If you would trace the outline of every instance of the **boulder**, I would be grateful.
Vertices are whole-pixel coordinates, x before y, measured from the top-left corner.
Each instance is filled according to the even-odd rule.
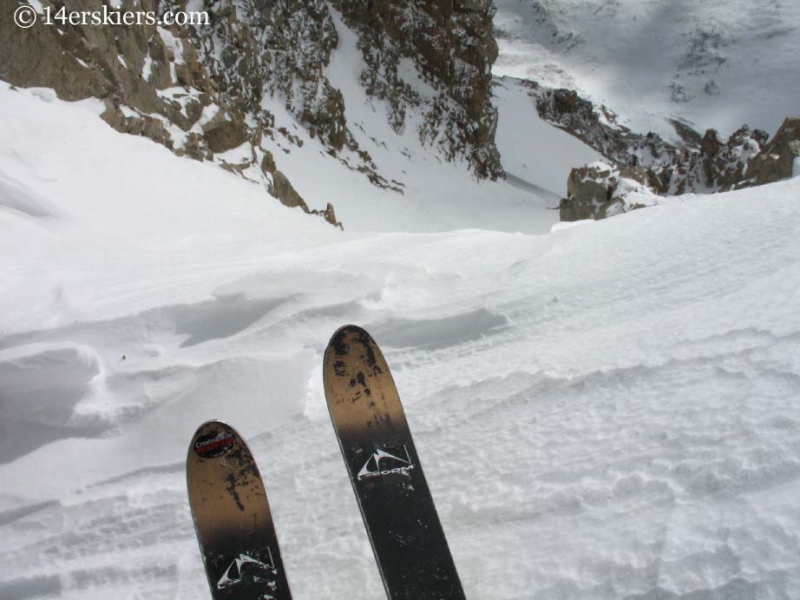
[[[203,127],[203,134],[209,149],[215,153],[221,153],[237,147],[244,143],[248,138],[249,130],[241,114],[236,111],[228,110],[218,110],[216,115],[207,123]]]
[[[572,170],[568,179],[568,197],[561,200],[559,207],[561,221],[572,221],[590,219],[598,220],[656,204],[658,196],[652,191],[653,172],[641,166],[623,168],[622,170],[602,162],[596,163]]]
[[[794,176],[794,168],[795,162],[800,156],[800,116],[787,117],[771,141],[767,143],[762,152],[750,161],[745,177],[750,185],[760,185],[774,182]]]
[[[603,163],[595,163],[591,165],[572,169],[569,176],[567,186],[567,198],[561,200],[559,207],[561,221],[573,221],[596,218],[601,208],[611,199],[613,191],[616,186],[618,172],[612,167]]]

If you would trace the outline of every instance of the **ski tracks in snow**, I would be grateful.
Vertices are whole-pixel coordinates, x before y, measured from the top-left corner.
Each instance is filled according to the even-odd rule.
[[[49,594],[69,598],[123,597],[135,588],[140,598],[202,598],[206,586],[186,503],[182,459],[193,428],[206,418],[225,417],[247,436],[264,476],[293,593],[298,598],[379,598],[383,592],[325,408],[319,367],[329,334],[346,321],[364,325],[385,348],[467,595],[472,598],[617,598],[792,597],[800,595],[800,508],[800,416],[795,405],[800,389],[800,267],[794,182],[775,187],[768,212],[753,191],[652,209],[539,237],[471,231],[432,235],[352,235],[330,245],[305,247],[301,259],[241,261],[233,274],[214,266],[203,294],[98,320],[15,334],[0,340],[0,373],[36,367],[40,374],[17,377],[17,390],[4,391],[2,409],[23,436],[60,414],[57,432],[34,448],[4,451],[0,521],[0,596],[21,599]],[[53,374],[38,405],[25,399],[43,371]],[[93,415],[99,429],[67,428],[81,415]],[[50,483],[24,480],[56,473]]]

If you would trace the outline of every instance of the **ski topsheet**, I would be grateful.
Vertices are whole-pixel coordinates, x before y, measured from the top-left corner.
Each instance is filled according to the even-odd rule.
[[[398,393],[386,362],[377,344],[365,330],[352,324],[338,329],[329,343],[324,358],[324,387],[330,414],[387,593],[390,600],[457,600],[465,598],[455,566],[415,449]]]
[[[187,455],[187,482],[190,506],[213,600],[292,600],[279,550],[268,501],[257,465],[246,443],[232,427],[221,421],[209,421],[200,426],[193,438]]]

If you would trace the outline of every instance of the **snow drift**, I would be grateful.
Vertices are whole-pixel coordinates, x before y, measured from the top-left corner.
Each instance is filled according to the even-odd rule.
[[[788,598],[800,596],[800,410],[800,180],[710,197],[686,197],[600,222],[581,222],[538,234],[491,231],[495,223],[530,222],[541,231],[556,221],[552,210],[508,199],[509,184],[461,184],[443,205],[459,216],[422,203],[385,205],[412,232],[374,233],[365,218],[360,231],[339,231],[266,199],[259,187],[210,165],[180,159],[148,141],[115,134],[98,120],[96,103],[65,104],[40,91],[0,91],[0,220],[0,427],[0,597],[199,599],[208,593],[186,500],[183,461],[190,435],[202,420],[226,418],[248,437],[265,478],[295,598],[380,598],[382,588],[332,431],[322,393],[321,356],[330,333],[345,322],[360,323],[374,334],[391,364],[466,592],[469,598]],[[347,183],[324,171],[330,190]],[[503,214],[493,222],[481,205]]]

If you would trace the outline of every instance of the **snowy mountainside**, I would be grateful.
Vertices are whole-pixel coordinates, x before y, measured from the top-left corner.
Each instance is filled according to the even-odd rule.
[[[364,325],[384,346],[468,597],[481,599],[752,598],[800,596],[800,415],[796,400],[800,391],[800,179],[709,197],[678,198],[605,221],[556,225],[553,213],[522,199],[522,184],[478,182],[456,187],[466,170],[452,164],[427,173],[455,173],[442,184],[441,203],[418,213],[418,201],[386,203],[387,217],[415,232],[381,232],[376,212],[344,233],[267,199],[259,186],[207,163],[181,159],[148,140],[118,135],[99,120],[100,102],[62,103],[48,90],[13,90],[2,84],[0,95],[0,223],[0,597],[197,599],[208,594],[186,499],[183,462],[189,437],[202,420],[223,417],[239,428],[251,444],[266,482],[294,598],[381,599],[383,591],[325,407],[320,361],[328,336],[349,321]],[[348,171],[325,170],[310,159],[307,168],[347,212]],[[512,89],[497,90],[503,128],[503,108],[525,100]],[[540,126],[511,115],[508,128]],[[538,174],[520,171],[517,179],[537,185]],[[332,58],[330,73],[349,64]]]
[[[538,81],[545,86],[573,88],[598,104],[605,104],[619,116],[621,123],[638,132],[654,131],[668,140],[677,138],[667,119],[677,119],[701,131],[715,127],[725,138],[744,123],[773,133],[786,116],[799,113],[798,48],[800,44],[800,6],[796,2],[729,0],[718,2],[672,2],[660,0],[498,0],[494,24],[500,53],[492,72]]]
[[[392,0],[375,5],[347,0],[289,0],[278,2],[252,2],[248,0],[197,0],[179,5],[204,18],[184,26],[143,23],[134,27],[97,26],[84,22],[68,27],[43,25],[49,2],[19,0],[41,21],[25,29],[13,24],[18,2],[0,4],[0,38],[6,51],[0,54],[2,79],[18,87],[53,88],[59,98],[69,100],[102,99],[101,118],[119,132],[146,137],[197,161],[212,161],[246,179],[257,182],[282,203],[321,216],[334,225],[340,225],[328,189],[308,198],[296,190],[307,177],[289,178],[284,171],[284,153],[324,154],[324,171],[345,168],[379,190],[402,197],[406,184],[417,185],[396,168],[385,174],[372,158],[375,149],[400,146],[405,149],[401,162],[415,163],[412,153],[421,153],[434,162],[456,163],[468,178],[495,180],[504,176],[494,139],[497,113],[491,102],[491,64],[496,57],[491,0],[473,0],[468,3],[408,3]],[[333,53],[343,54],[341,38],[346,36],[351,70],[334,84],[328,77]],[[152,0],[141,6],[159,18],[176,8],[175,2]],[[96,3],[76,0],[63,9],[88,14]],[[362,109],[374,113],[367,123],[352,121]],[[112,2],[111,10],[130,11],[132,3]],[[348,106],[345,99],[354,93],[366,102]]]
[[[324,71],[327,80],[343,93],[344,114],[358,146],[369,154],[372,164],[385,180],[399,186],[399,191],[376,186],[355,167],[361,159],[345,151],[334,160],[321,144],[295,123],[295,118],[282,107],[280,99],[264,99],[263,104],[274,116],[276,128],[291,130],[297,142],[274,150],[283,170],[303,197],[335,204],[337,216],[348,229],[378,231],[437,231],[482,225],[506,231],[546,231],[557,219],[557,214],[552,211],[572,166],[572,157],[564,154],[551,161],[551,178],[559,187],[553,190],[532,186],[516,186],[506,180],[477,180],[465,160],[447,161],[436,147],[420,143],[417,130],[424,125],[425,117],[420,110],[406,110],[404,130],[395,131],[386,117],[391,108],[388,102],[371,97],[358,82],[365,66],[356,34],[346,27],[339,16],[331,13],[340,39]],[[504,153],[502,160],[512,163],[521,151],[543,156],[548,153],[548,141],[553,138],[563,139],[569,136],[546,124],[537,131],[526,128],[530,133],[528,145],[518,149],[508,142],[520,133],[513,128],[517,121],[513,112],[499,117],[496,138]],[[425,101],[433,102],[439,93],[417,77],[415,81],[416,93]],[[406,73],[407,80],[414,81],[414,73]],[[586,148],[576,141],[570,148]],[[548,137],[536,138],[537,133]]]

